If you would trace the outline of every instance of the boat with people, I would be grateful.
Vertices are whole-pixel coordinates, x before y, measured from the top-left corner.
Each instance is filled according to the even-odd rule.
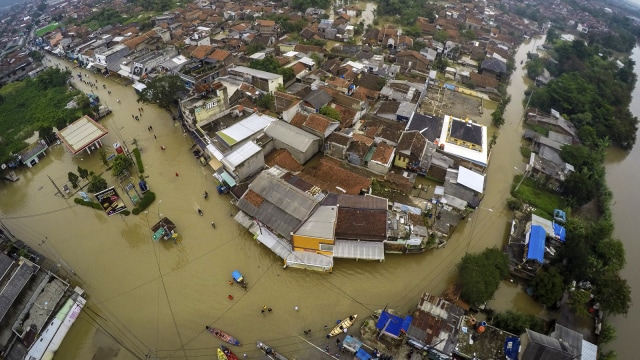
[[[239,359],[230,349],[225,346],[221,344],[219,348],[220,349],[221,349],[224,354],[225,355],[227,360],[239,360]]]
[[[277,360],[288,360],[287,358],[281,355],[274,350],[270,347],[263,343],[259,341],[257,343],[257,347],[265,352],[265,353],[269,358]]]
[[[351,327],[357,318],[358,314],[354,314],[338,322],[337,324],[326,337],[328,338],[341,334],[346,331],[349,327]]]
[[[232,273],[233,280],[243,288],[246,290],[248,286],[248,285],[243,276],[238,270],[234,270]]]
[[[228,360],[227,356],[224,353],[220,348],[217,348],[217,356],[218,360]]]
[[[234,337],[227,333],[219,329],[207,326],[205,326],[206,330],[223,341],[232,345],[240,346],[240,341]]]

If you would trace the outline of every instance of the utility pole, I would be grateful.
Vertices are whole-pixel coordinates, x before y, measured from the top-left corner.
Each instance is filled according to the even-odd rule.
[[[48,174],[47,176],[52,183],[55,188],[56,188],[57,192],[62,198],[66,198],[63,193],[53,180]]]

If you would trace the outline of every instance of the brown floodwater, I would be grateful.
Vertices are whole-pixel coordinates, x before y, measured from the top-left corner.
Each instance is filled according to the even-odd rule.
[[[637,236],[637,216],[640,197],[637,186],[640,182],[640,149],[637,141],[635,146],[631,152],[626,152],[613,148],[609,149],[606,160],[606,167],[607,183],[613,194],[613,199],[611,208],[615,227],[614,235],[624,243],[626,255],[626,265],[620,274],[627,279],[632,291],[632,303],[638,304],[640,300],[640,285],[636,277],[640,272],[640,261],[637,256],[640,251],[640,246]],[[635,328],[640,318],[640,307],[631,305],[627,316],[614,317],[610,320],[616,328],[618,338],[604,348],[616,350],[619,359],[632,359],[637,357],[640,352],[640,346],[635,338]],[[631,112],[636,116],[640,116],[640,89],[637,82],[630,107]],[[635,71],[636,75],[640,74],[640,47],[636,46],[633,51],[631,57],[636,63]]]
[[[111,80],[89,74],[89,79],[98,79],[99,89],[94,90],[114,112],[100,122],[110,131],[103,143],[108,149],[115,141],[132,145],[134,138],[141,152],[148,184],[158,197],[145,214],[108,217],[102,212],[76,205],[73,200],[58,197],[49,177],[59,186],[65,183],[69,171],[77,172],[78,165],[98,173],[105,170],[97,154],[72,156],[60,146],[54,146],[36,167],[19,171],[20,181],[0,186],[0,210],[5,225],[20,239],[60,264],[60,270],[88,291],[88,304],[62,345],[55,359],[141,359],[147,354],[161,358],[215,358],[215,348],[219,342],[203,329],[205,325],[217,326],[236,336],[245,344],[235,351],[253,358],[262,356],[255,346],[257,340],[263,341],[285,355],[306,359],[327,357],[301,338],[304,329],[312,329],[309,340],[321,346],[326,344],[324,327],[350,314],[360,314],[358,324],[375,310],[388,306],[403,312],[411,310],[424,291],[439,295],[455,277],[455,266],[464,254],[503,244],[511,216],[505,205],[515,167],[523,167],[519,151],[524,92],[524,73],[520,65],[513,75],[509,91],[513,96],[505,114],[506,120],[492,154],[485,197],[479,210],[459,226],[446,248],[414,256],[388,256],[384,262],[337,260],[332,274],[282,268],[283,262],[258,242],[230,217],[236,212],[228,196],[217,196],[210,169],[199,164],[190,152],[191,141],[165,111],[146,105],[140,123],[131,118],[140,106],[133,88],[120,85]],[[182,244],[152,241],[150,229],[160,215],[170,217],[183,237]],[[227,283],[234,269],[240,269],[249,283],[248,292]],[[524,58],[532,45],[524,44],[516,54],[516,65]],[[517,295],[507,291],[501,300],[507,307]],[[263,316],[260,311],[263,305],[273,308],[273,313]],[[75,76],[78,70],[74,69],[74,84],[88,90]],[[109,97],[101,87],[104,82],[112,93]],[[201,195],[206,189],[210,195],[206,201]],[[198,216],[196,208],[202,209],[204,216]],[[116,183],[106,174],[109,184]],[[54,58],[55,63],[69,64]]]

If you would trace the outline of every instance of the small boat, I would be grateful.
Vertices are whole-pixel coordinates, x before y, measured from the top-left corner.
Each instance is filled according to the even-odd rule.
[[[279,360],[288,360],[287,358],[281,355],[275,351],[270,347],[263,343],[258,341],[257,343],[257,347],[264,351],[267,356],[272,359]]]
[[[234,345],[239,346],[241,342],[229,334],[219,329],[206,326],[207,331],[208,331],[213,335],[217,337],[223,341],[232,345]]]
[[[226,357],[227,360],[239,360],[239,358],[228,348],[221,344],[219,348],[220,348]]]
[[[219,347],[217,350],[217,356],[218,360],[228,360],[228,359],[224,352]]]
[[[341,334],[353,324],[357,318],[357,313],[346,318],[338,323],[331,331],[327,336],[327,338]]]
[[[234,270],[232,273],[233,280],[246,290],[248,285],[243,276],[238,270]]]

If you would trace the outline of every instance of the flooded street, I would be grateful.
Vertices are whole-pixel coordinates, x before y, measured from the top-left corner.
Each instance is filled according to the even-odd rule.
[[[517,68],[508,91],[513,96],[505,114],[506,121],[492,155],[484,201],[468,222],[463,222],[445,248],[416,256],[389,255],[383,263],[336,260],[332,274],[282,268],[283,262],[255,240],[230,217],[235,211],[228,196],[217,196],[209,168],[201,166],[191,154],[191,141],[165,111],[146,105],[140,123],[131,118],[139,106],[133,89],[98,76],[99,90],[94,90],[113,111],[102,123],[110,132],[103,142],[106,147],[117,141],[131,145],[135,139],[141,152],[148,184],[157,197],[145,214],[108,217],[102,212],[74,204],[72,200],[58,197],[49,177],[60,186],[65,183],[69,171],[77,172],[78,165],[98,173],[104,170],[98,154],[71,156],[60,145],[52,148],[42,162],[32,169],[19,170],[21,180],[15,183],[4,182],[0,190],[3,221],[13,234],[58,263],[71,279],[86,288],[89,303],[62,345],[55,359],[142,359],[147,355],[164,359],[215,358],[214,349],[220,342],[206,331],[204,325],[219,327],[237,337],[244,345],[234,351],[252,358],[261,358],[254,342],[261,340],[291,358],[329,358],[301,338],[305,329],[313,330],[308,339],[324,347],[327,342],[323,327],[354,313],[360,314],[356,327],[375,310],[388,306],[403,312],[413,309],[422,291],[439,295],[454,278],[456,265],[464,254],[503,244],[511,215],[505,205],[515,167],[522,167],[520,147],[524,70]],[[183,237],[182,244],[152,242],[150,228],[161,215],[170,217]],[[241,270],[249,284],[248,292],[227,284],[234,269]],[[530,45],[522,45],[516,56],[516,65],[525,57]],[[260,311],[264,304],[274,309],[272,314],[262,315]],[[73,81],[82,89],[85,85],[78,82],[75,68]],[[112,93],[109,97],[101,87],[104,82]],[[104,175],[110,185],[116,184],[109,175]],[[201,195],[206,189],[210,195],[206,201]],[[196,208],[202,208],[204,216],[198,216]],[[146,129],[153,125],[153,134]]]
[[[606,160],[606,167],[607,183],[613,194],[612,206],[611,206],[615,229],[614,234],[624,243],[627,263],[620,275],[627,279],[631,289],[632,302],[637,306],[631,306],[627,317],[616,317],[610,320],[617,330],[617,337],[608,348],[614,349],[617,353],[619,359],[634,359],[640,351],[640,347],[635,338],[635,328],[640,318],[640,309],[637,305],[640,301],[640,284],[636,277],[640,272],[640,261],[636,255],[640,250],[636,228],[638,207],[640,200],[640,194],[637,189],[637,185],[640,181],[640,144],[637,140],[633,150],[627,153],[618,149],[609,148]],[[636,82],[630,107],[631,112],[636,116],[640,116],[640,88]],[[640,49],[637,45],[633,50],[631,58],[636,63],[635,71],[636,75],[640,74]]]

